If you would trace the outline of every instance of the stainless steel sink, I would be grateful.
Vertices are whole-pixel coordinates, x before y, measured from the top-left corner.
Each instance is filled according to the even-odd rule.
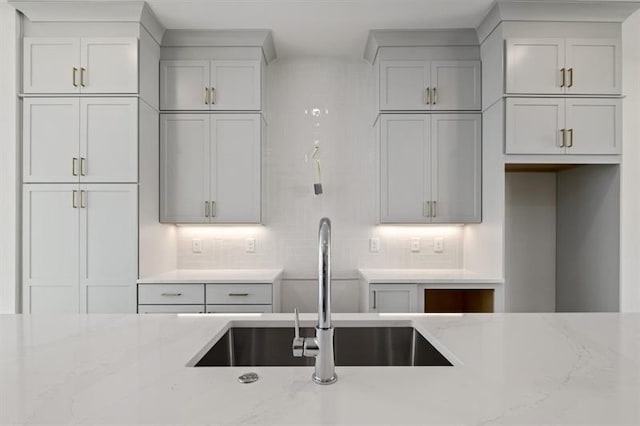
[[[448,360],[414,328],[407,327],[339,327],[335,329],[334,343],[335,347],[335,361],[337,366],[453,366]],[[272,327],[261,328],[231,327],[197,363],[195,367],[222,366],[314,366],[314,358],[293,358],[291,344],[294,334],[293,328]],[[312,328],[301,328],[301,337],[314,337],[316,331]]]

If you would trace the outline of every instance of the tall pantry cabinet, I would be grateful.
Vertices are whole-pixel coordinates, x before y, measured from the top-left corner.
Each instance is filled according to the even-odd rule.
[[[115,313],[136,312],[136,281],[138,277],[138,233],[139,153],[142,135],[148,133],[140,126],[148,126],[140,112],[154,104],[152,91],[143,89],[140,76],[157,81],[159,46],[140,24],[100,24],[100,37],[96,37],[95,26],[83,23],[45,24],[27,22],[23,46],[22,122],[23,216],[23,313]]]

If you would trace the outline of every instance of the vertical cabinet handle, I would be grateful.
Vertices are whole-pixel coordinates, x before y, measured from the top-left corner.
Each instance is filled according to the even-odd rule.
[[[573,128],[569,129],[568,128],[569,138],[569,144],[567,145],[569,148],[573,147]]]
[[[569,74],[569,82],[567,86],[569,88],[573,86],[573,68],[569,68],[568,70]]]
[[[80,208],[86,208],[85,199],[85,195],[86,191],[85,190],[81,190],[80,193]]]
[[[74,87],[78,87],[76,80],[78,79],[76,77],[78,69],[77,67],[73,67],[72,76],[72,83]]]
[[[215,94],[216,94],[215,89],[214,87],[211,87],[210,92],[210,104],[213,105],[216,103],[216,99]]]
[[[74,176],[78,176],[77,170],[77,166],[78,158],[74,157],[73,156],[72,163],[72,175]]]
[[[77,190],[73,190],[72,193],[72,208],[77,208],[76,199]]]
[[[207,104],[209,104],[209,91],[208,87],[205,87],[204,103]]]
[[[205,217],[209,217],[209,202],[207,201],[205,201]]]
[[[376,298],[377,291],[375,290],[373,290],[373,304],[372,308],[375,309],[377,308],[377,299],[376,301],[377,297]]]
[[[561,129],[560,131],[562,136],[561,138],[561,142],[560,146],[561,148],[565,147],[566,143],[566,129]]]
[[[81,87],[85,87],[84,78],[84,74],[86,71],[87,70],[83,67],[81,67],[80,70],[80,83]]]
[[[424,103],[427,105],[431,104],[430,103],[430,87],[426,87],[424,93]]]
[[[433,89],[432,103],[434,106],[437,102],[437,92],[435,86]]]
[[[566,70],[567,69],[563,68],[559,71],[561,71],[561,83],[560,87],[565,87],[566,83]]]
[[[437,215],[437,203],[436,201],[432,201],[431,216],[435,218]]]
[[[217,211],[216,203],[215,201],[211,201],[211,217],[216,217]]]
[[[86,168],[86,158],[82,157],[80,157],[80,174],[81,176],[85,176]]]

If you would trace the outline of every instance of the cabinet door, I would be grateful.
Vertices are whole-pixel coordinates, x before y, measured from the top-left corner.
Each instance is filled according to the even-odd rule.
[[[380,118],[381,122],[380,127],[381,134],[380,139],[381,147],[380,160],[381,164],[380,193],[381,223],[422,223],[429,222],[425,207],[426,201],[430,199],[430,172],[429,167],[431,162],[429,145],[430,133],[430,117],[426,115],[408,115],[384,115]]]
[[[210,180],[211,195],[209,199],[212,207],[211,214],[211,221],[218,223],[259,223],[261,219],[261,118],[259,114],[216,114],[211,117],[211,165]]]
[[[24,54],[23,87],[24,93],[80,93],[80,38],[62,38],[48,37],[44,38],[34,37],[24,37]]]
[[[369,312],[380,313],[401,313],[416,312],[417,308],[417,289],[415,285],[411,284],[406,285],[400,284],[371,284],[369,291]]]
[[[209,201],[210,157],[210,119],[209,115],[195,114],[162,114],[160,122],[161,127],[160,166],[160,183],[161,199],[160,214],[162,222],[177,223],[209,223],[209,212],[204,203]]]
[[[135,312],[136,300],[135,295],[138,259],[137,242],[138,229],[137,184],[82,184],[80,188],[80,287],[81,300],[80,305],[81,312],[92,313],[118,313]]]
[[[621,117],[621,99],[579,99],[567,98],[566,103],[567,154],[621,154],[621,134],[622,130]]]
[[[617,39],[568,39],[566,43],[567,93],[576,94],[621,94],[621,42]]]
[[[79,193],[77,184],[26,184],[23,191],[23,281],[24,313],[79,313],[79,307]]]
[[[81,182],[138,182],[138,100],[134,98],[82,98],[80,104],[80,162],[79,169]]]
[[[507,39],[506,44],[506,93],[515,93],[558,94],[565,93],[562,84],[562,71],[565,60],[565,45],[563,39],[549,38],[541,39]]]
[[[81,93],[138,93],[138,42],[136,38],[127,38],[108,37],[104,38],[81,38]]]
[[[210,94],[210,108],[213,110],[250,110],[257,111],[261,109],[261,66],[260,61],[248,61],[230,60],[228,61],[211,61]]]
[[[160,62],[160,110],[209,110],[210,93],[208,92],[209,88],[210,70],[210,61],[176,60],[165,60]]]
[[[71,98],[25,98],[23,102],[23,172],[24,182],[79,182],[79,100]]]
[[[565,99],[543,98],[509,98],[506,102],[506,154],[561,154],[565,153],[562,131],[565,127]]]
[[[481,70],[480,61],[433,61],[431,64],[431,84],[432,88],[431,101],[431,109],[436,110],[481,110]]]
[[[431,73],[430,62],[426,61],[407,61],[389,60],[391,61],[380,61],[379,99],[380,103],[380,110],[427,110],[431,109],[430,100],[430,87]]]
[[[431,214],[433,223],[472,223],[481,221],[481,114],[443,114],[432,116],[432,134],[431,138],[432,156],[432,198]]]

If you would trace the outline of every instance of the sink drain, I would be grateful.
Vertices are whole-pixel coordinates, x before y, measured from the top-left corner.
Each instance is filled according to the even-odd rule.
[[[238,377],[238,380],[240,383],[247,384],[256,382],[259,378],[258,374],[254,372],[249,372],[251,373],[245,373]]]

